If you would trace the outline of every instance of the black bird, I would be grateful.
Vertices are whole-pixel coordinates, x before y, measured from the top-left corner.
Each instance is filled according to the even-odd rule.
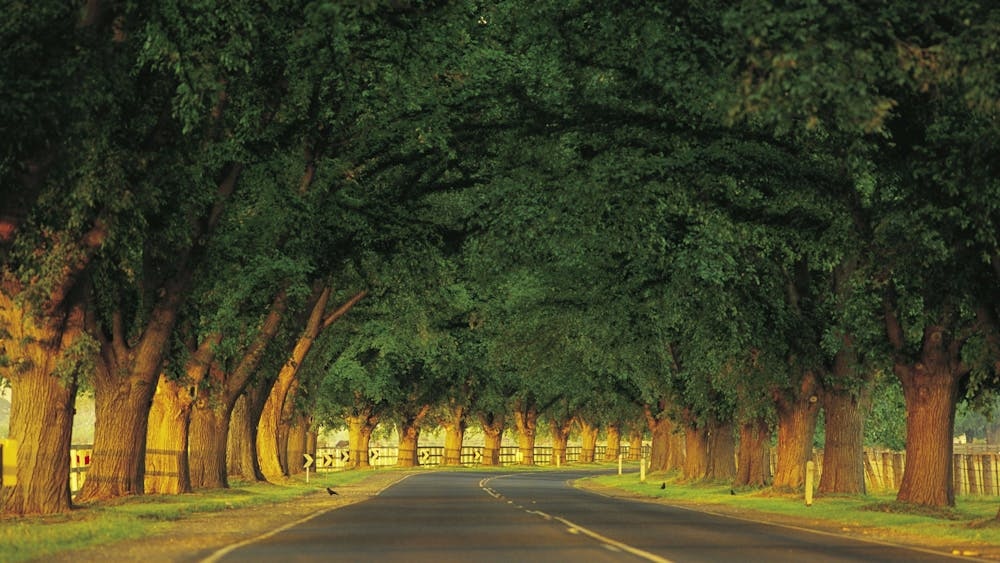
[[[661,488],[661,490],[666,488],[665,483],[666,482],[662,483],[661,484],[660,490]]]
[[[730,494],[732,495],[736,495],[735,491],[732,489],[730,489]]]
[[[327,486],[326,491],[327,491],[329,495],[338,495],[338,493],[331,488]]]

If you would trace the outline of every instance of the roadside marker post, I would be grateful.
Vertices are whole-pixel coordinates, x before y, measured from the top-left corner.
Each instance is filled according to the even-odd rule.
[[[807,507],[811,506],[813,501],[813,486],[815,467],[815,463],[811,460],[806,463],[805,488],[805,503]]]
[[[622,475],[623,469],[622,465],[623,461],[623,457],[621,453],[619,453],[618,458],[618,475]]]
[[[646,482],[646,458],[644,453],[640,459],[640,482]]]
[[[7,487],[13,487],[17,485],[17,466],[18,444],[16,440],[10,439],[2,439],[0,442],[0,486]]]
[[[307,453],[303,454],[305,459],[304,467],[305,471],[305,480],[308,485],[309,479],[310,468],[313,464],[314,460],[313,456]]]

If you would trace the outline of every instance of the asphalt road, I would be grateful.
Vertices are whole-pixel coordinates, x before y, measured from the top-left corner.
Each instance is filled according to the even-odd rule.
[[[506,474],[463,472],[415,474],[369,500],[318,515],[272,534],[216,553],[206,561],[352,561],[404,562],[493,561],[595,562],[610,561],[737,562],[955,561],[960,559],[940,554],[708,514],[675,507],[612,498],[572,488],[568,481],[593,472],[571,470]]]

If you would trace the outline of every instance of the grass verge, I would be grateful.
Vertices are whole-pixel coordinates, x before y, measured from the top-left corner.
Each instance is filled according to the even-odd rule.
[[[815,497],[811,506],[806,506],[802,494],[784,494],[768,490],[733,491],[728,484],[684,484],[672,475],[652,474],[642,483],[636,473],[588,478],[587,481],[599,487],[614,489],[619,494],[696,508],[728,515],[855,535],[888,542],[928,547],[965,555],[1000,557],[1000,523],[995,519],[999,502],[996,497],[960,496],[954,508],[929,510],[895,502],[895,495],[832,495]]]
[[[155,495],[128,497],[112,501],[79,506],[69,513],[49,516],[0,519],[0,561],[9,562],[43,560],[56,554],[152,536],[165,531],[173,523],[196,513],[217,512],[260,505],[280,503],[314,493],[324,486],[340,486],[360,481],[373,474],[373,471],[329,473],[313,476],[309,485],[297,477],[282,484],[232,482],[229,489],[203,491],[180,495]]]

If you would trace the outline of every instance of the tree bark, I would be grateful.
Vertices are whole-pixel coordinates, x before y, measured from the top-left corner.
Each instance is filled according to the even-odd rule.
[[[227,475],[233,477],[250,482],[266,480],[259,467],[256,452],[256,432],[259,425],[259,419],[265,402],[269,394],[269,389],[265,387],[250,387],[238,399],[232,412],[226,449],[227,469]]]
[[[894,366],[894,371],[902,385],[907,411],[906,463],[897,498],[901,502],[937,507],[955,506],[952,459],[953,451],[953,433],[956,405],[959,394],[959,384],[964,373],[959,357],[960,347],[957,342],[949,342],[945,339],[943,327],[929,325],[924,331],[923,346],[919,361],[909,364],[897,361]]]
[[[518,444],[521,457],[520,464],[525,465],[535,465],[534,458],[534,450],[537,427],[537,420],[538,414],[534,405],[528,405],[515,409],[515,422],[518,433]]]
[[[556,466],[564,466],[567,462],[566,456],[569,436],[572,426],[572,419],[568,419],[562,422],[554,420],[550,420],[550,428],[553,450],[551,465]]]
[[[378,422],[377,418],[370,409],[359,409],[358,414],[345,417],[349,431],[349,460],[347,465],[351,469],[367,469],[371,467],[369,457],[370,438]]]
[[[776,393],[774,398],[778,421],[777,428],[776,467],[772,488],[779,490],[799,490],[804,486],[806,463],[812,459],[813,441],[820,405],[820,387],[814,372],[805,372],[793,394]]]
[[[595,462],[596,452],[596,446],[599,430],[598,425],[593,425],[580,417],[578,424],[580,428],[581,450],[580,463],[591,463]]]
[[[190,393],[190,387],[170,378],[165,374],[161,374],[149,413],[145,461],[145,478],[144,489],[146,494],[175,494],[188,493],[192,491],[188,461],[188,445],[189,413],[193,399]]]
[[[0,512],[17,516],[53,514],[70,511],[72,504],[66,471],[69,467],[72,425],[77,388],[77,369],[72,369],[61,378],[56,372],[58,366],[69,366],[83,350],[74,350],[87,339],[83,333],[84,315],[82,307],[77,306],[62,315],[41,320],[10,298],[10,286],[6,284],[0,291],[0,325],[7,333],[1,342],[9,364],[0,368],[0,372],[11,384],[11,405],[8,437],[18,443],[16,486],[0,488]]]
[[[487,466],[500,466],[500,454],[505,423],[505,417],[503,413],[491,413],[489,414],[481,414],[480,419],[484,435],[484,443],[482,465]]]
[[[748,487],[759,488],[767,486],[771,480],[770,457],[769,445],[771,436],[770,428],[766,420],[759,418],[741,424],[736,477],[734,481],[734,487]]]
[[[461,455],[467,423],[466,418],[466,411],[464,406],[452,404],[446,412],[447,417],[441,422],[445,432],[444,455],[443,466],[461,466]]]
[[[639,461],[642,457],[642,452],[644,432],[642,427],[638,425],[633,425],[629,432],[628,438],[629,446],[627,459],[634,462]]]
[[[733,424],[729,421],[721,422],[712,420],[708,428],[708,462],[705,474],[705,479],[711,481],[731,481],[735,478],[736,472],[735,454],[736,456],[735,440]]]
[[[418,464],[417,451],[421,426],[429,411],[432,405],[422,405],[416,411],[406,415],[401,423],[399,432],[400,438],[397,461],[397,467],[416,467]]]
[[[651,445],[649,465],[649,470],[652,472],[664,471],[668,470],[668,461],[670,457],[671,449],[671,439],[674,429],[673,421],[661,411],[659,416],[654,415],[648,405],[645,409],[646,420],[651,434]]]
[[[704,426],[699,426],[693,423],[687,423],[685,427],[685,446],[686,454],[682,472],[684,480],[689,481],[704,480],[707,474],[709,459],[708,429]]]
[[[825,419],[825,443],[823,453],[823,466],[817,492],[822,493],[866,494],[864,475],[864,424],[866,414],[871,405],[871,392],[869,386],[863,386],[857,394],[849,390],[834,387],[826,389],[823,399]]]
[[[252,427],[247,427],[246,411],[242,413],[235,429],[229,428],[237,401],[246,408],[244,393],[253,374],[257,371],[266,348],[276,335],[287,308],[287,293],[283,288],[274,297],[258,333],[235,368],[230,372],[214,366],[209,371],[209,385],[200,386],[192,408],[189,435],[189,464],[193,488],[228,488],[228,473],[249,481],[263,480],[256,459],[255,433],[266,394],[258,388],[250,392],[256,399]],[[233,438],[233,447],[229,452],[227,438]],[[227,469],[227,458],[230,465]]]
[[[604,457],[604,461],[617,461],[621,448],[621,422],[612,422],[607,425],[606,430],[606,447]]]
[[[289,430],[287,441],[287,449],[288,471],[289,475],[296,475],[304,472],[304,465],[308,434],[311,422],[307,416],[301,413],[293,417]]]

